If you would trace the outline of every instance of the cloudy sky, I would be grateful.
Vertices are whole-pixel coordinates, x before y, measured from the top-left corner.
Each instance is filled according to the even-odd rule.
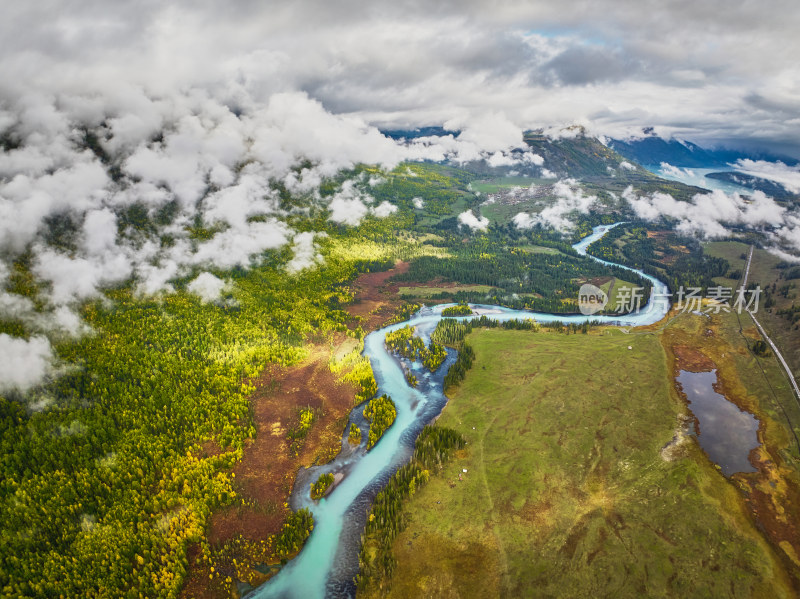
[[[580,122],[603,134],[621,135],[637,127],[652,126],[699,141],[748,140],[772,145],[796,143],[800,114],[800,40],[800,9],[794,0],[660,0],[538,1],[368,2],[170,1],[35,0],[4,4],[0,21],[0,88],[7,101],[30,92],[57,96],[94,93],[109,97],[119,108],[132,85],[158,97],[198,87],[230,106],[266,101],[276,92],[301,91],[320,101],[329,112],[356,115],[378,125],[460,124],[494,109],[522,128]]]
[[[247,266],[267,249],[288,249],[287,272],[296,273],[320,263],[321,234],[295,231],[271,181],[279,181],[292,192],[314,196],[321,180],[360,162],[392,167],[405,159],[485,159],[491,165],[508,164],[526,129],[581,124],[592,134],[625,137],[647,127],[698,142],[751,146],[800,156],[796,137],[800,122],[800,11],[795,0],[511,2],[331,1],[183,1],[35,0],[0,4],[0,315],[23,322],[31,334],[27,340],[0,334],[0,388],[29,389],[54,372],[52,342],[88,331],[75,308],[110,284],[130,281],[141,295],[172,292],[176,277],[193,277],[186,289],[203,301],[214,301],[230,286],[223,273],[235,265]],[[631,190],[625,198],[641,218],[672,217],[689,233],[724,235],[726,222],[770,228],[773,241],[785,249],[800,252],[800,217],[761,195],[754,204],[726,195],[696,196],[691,203],[677,203],[665,194],[644,197]],[[397,207],[371,199],[373,180],[348,181],[325,201],[330,221],[353,226],[366,217],[388,218]],[[523,227],[537,220],[565,229],[568,210],[588,211],[595,200],[567,181],[555,184],[558,203],[538,217],[521,214],[514,222]],[[462,134],[403,146],[381,135],[377,128],[444,125]],[[25,252],[42,290],[44,309],[9,289],[14,260]],[[121,225],[121,217],[134,205],[153,216],[168,211],[172,218],[150,237]],[[800,189],[800,168],[748,162],[747,171],[766,173],[789,189]],[[220,231],[204,242],[191,239],[187,228],[198,219]],[[117,174],[85,146],[84,131],[92,131]],[[467,210],[458,220],[475,231],[487,228],[486,218]],[[71,230],[68,247],[52,242],[53,222]],[[513,157],[544,168],[541,157],[529,152]]]

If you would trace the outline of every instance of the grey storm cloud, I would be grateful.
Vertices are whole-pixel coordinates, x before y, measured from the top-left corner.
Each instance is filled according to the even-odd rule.
[[[642,68],[638,60],[627,57],[620,50],[603,47],[572,46],[542,66],[546,74],[552,75],[558,83],[566,85],[583,85],[595,83],[617,81],[629,77],[641,75]]]
[[[475,114],[491,106],[524,127],[593,119],[598,131],[612,134],[643,125],[660,125],[700,140],[733,137],[787,142],[792,135],[782,126],[786,113],[772,108],[795,105],[800,91],[797,62],[800,10],[792,0],[776,0],[768,4],[711,0],[706,2],[609,0],[572,2],[568,7],[550,2],[398,2],[161,2],[113,3],[88,0],[6,3],[2,9],[0,70],[7,88],[112,89],[121,81],[163,94],[197,85],[229,104],[246,103],[245,95],[262,102],[275,92],[304,91],[335,113],[355,113],[376,124],[429,124],[446,121],[455,112]],[[739,124],[735,129],[720,122],[718,114]]]

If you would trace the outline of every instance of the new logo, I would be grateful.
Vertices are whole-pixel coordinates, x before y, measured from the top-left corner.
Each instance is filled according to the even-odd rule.
[[[579,291],[579,299],[578,303],[580,311],[583,315],[592,315],[604,309],[608,302],[608,298],[605,292],[597,286],[590,284],[583,284]]]

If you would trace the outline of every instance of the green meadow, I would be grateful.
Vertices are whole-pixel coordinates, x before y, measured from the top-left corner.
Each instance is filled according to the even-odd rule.
[[[451,285],[449,286],[413,286],[415,287],[403,286],[399,287],[398,293],[402,296],[406,296],[424,298],[434,297],[443,294],[454,294],[460,292],[464,292],[487,293],[493,289],[490,285]]]
[[[491,179],[481,180],[471,182],[471,189],[483,193],[496,193],[504,189],[510,189],[516,187],[528,187],[533,184],[552,183],[552,180],[535,179],[530,177],[514,176],[509,176],[505,177],[499,177]]]
[[[662,449],[672,441],[683,406],[671,382],[666,356],[657,334],[626,334],[620,330],[594,329],[588,335],[483,329],[468,336],[477,360],[436,424],[458,430],[468,441],[465,449],[405,504],[410,525],[394,540],[395,567],[389,597],[791,597],[789,581],[773,550],[754,527],[736,488],[725,480],[693,442],[684,443],[666,457]]]

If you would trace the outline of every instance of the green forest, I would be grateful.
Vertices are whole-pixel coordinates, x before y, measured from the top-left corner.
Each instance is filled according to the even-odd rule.
[[[472,309],[468,305],[464,303],[460,303],[460,304],[446,308],[442,310],[442,317],[452,317],[470,315],[472,314]]]
[[[312,499],[317,500],[323,497],[334,482],[334,475],[331,473],[326,473],[319,476],[316,482],[310,484],[310,495]]]
[[[386,334],[385,341],[385,346],[397,355],[402,356],[410,360],[421,360],[424,366],[434,373],[447,357],[447,353],[443,346],[434,342],[426,346],[421,338],[414,334],[414,329],[410,326],[406,326]]]
[[[393,424],[396,417],[396,408],[394,402],[386,394],[371,400],[363,410],[363,415],[370,422],[367,446],[368,449],[372,448],[380,439],[386,430]]]
[[[211,273],[230,283],[220,301],[204,302],[186,289],[200,269],[171,281],[175,292],[151,296],[138,294],[133,279],[105,290],[102,297],[82,302],[78,313],[92,333],[76,337],[50,336],[60,366],[49,380],[26,393],[7,391],[0,396],[0,529],[0,595],[11,597],[177,597],[187,573],[189,547],[203,542],[212,511],[241,501],[231,469],[242,456],[246,440],[255,436],[250,401],[256,378],[271,364],[290,366],[307,357],[309,340],[342,335],[361,341],[365,333],[361,321],[344,310],[355,299],[351,285],[358,274],[388,269],[400,259],[409,263],[408,271],[393,280],[424,283],[435,279],[492,286],[490,294],[461,293],[457,299],[555,312],[574,312],[580,279],[623,274],[574,253],[569,244],[601,220],[613,220],[614,216],[582,216],[571,236],[538,228],[528,231],[493,225],[486,232],[461,230],[453,221],[460,210],[478,205],[478,197],[467,187],[477,176],[463,169],[433,164],[405,164],[386,174],[365,165],[322,182],[320,197],[329,197],[346,181],[354,181],[379,201],[386,199],[399,209],[385,219],[367,215],[358,226],[336,225],[311,197],[294,197],[276,183],[292,226],[301,231],[318,231],[321,266],[290,274],[285,266],[292,257],[291,249],[267,250],[246,266]],[[120,234],[173,243],[160,230],[175,217],[168,207],[156,214],[135,206],[119,210]],[[45,290],[33,275],[30,252],[16,257],[5,290],[29,298],[42,313],[47,309]],[[387,340],[393,349],[435,371],[446,358],[445,339],[421,348],[408,329]],[[372,447],[395,418],[389,398],[370,401],[364,413],[371,421],[367,446]],[[286,530],[297,531],[275,540],[271,559],[284,559],[299,547],[313,523],[302,514]],[[368,364],[360,361],[347,376],[359,388],[353,404],[370,400],[378,390]],[[76,228],[67,217],[50,221],[45,242],[59,249],[73,247]],[[0,317],[0,333],[27,339],[35,333],[25,321],[6,315]],[[193,239],[211,238],[222,230],[214,223],[195,222],[190,228]],[[300,416],[301,428],[288,432],[297,451],[315,415]],[[452,385],[468,366],[469,352],[465,350],[447,382]],[[401,322],[420,307],[407,304],[395,318]],[[557,250],[553,253],[537,253],[524,249],[532,244]],[[384,177],[376,186],[364,182],[372,174]],[[349,430],[349,441],[360,443],[360,432]],[[639,254],[628,248],[625,260],[631,263]],[[413,207],[415,197],[425,201],[424,210]]]
[[[104,298],[83,304],[80,315],[94,333],[78,338],[53,339],[62,368],[56,378],[24,395],[9,391],[0,396],[0,445],[3,453],[0,492],[0,588],[3,596],[125,596],[176,597],[187,572],[187,547],[202,540],[211,510],[239,501],[230,468],[241,458],[245,440],[255,434],[248,398],[254,390],[252,381],[269,363],[291,365],[307,355],[306,338],[337,333],[360,338],[364,331],[346,324],[351,317],[340,308],[352,299],[347,284],[359,273],[391,259],[411,257],[426,249],[399,240],[392,232],[403,219],[370,219],[357,230],[329,228],[331,237],[323,249],[327,267],[290,275],[283,269],[287,252],[268,252],[251,268],[216,273],[232,280],[231,296],[212,304],[184,291],[186,279],[176,281],[177,293],[151,298],[137,296],[131,284],[107,291]],[[9,291],[21,292],[42,305],[40,291],[22,258]],[[360,396],[367,400],[376,392],[371,372],[360,375]],[[8,318],[0,321],[3,332],[28,336],[24,323]],[[300,443],[306,430],[302,427],[288,434]]]
[[[404,499],[415,494],[416,490],[427,482],[432,472],[438,471],[447,463],[454,451],[464,448],[465,440],[461,434],[451,429],[427,425],[417,439],[413,456],[410,462],[399,469],[392,477],[387,485],[376,497],[368,517],[359,557],[360,569],[356,582],[360,592],[369,589],[382,588],[391,578],[395,565],[395,560],[391,552],[391,543],[407,524],[402,507]]]
[[[459,241],[448,247],[450,256],[445,258],[422,256],[412,261],[407,272],[393,277],[398,282],[408,281],[425,282],[436,280],[452,281],[464,284],[488,285],[494,289],[490,293],[458,292],[452,295],[457,302],[486,303],[553,313],[577,313],[577,299],[581,284],[592,277],[613,276],[622,279],[634,279],[635,284],[643,288],[644,304],[649,296],[650,285],[648,281],[620,268],[605,266],[589,258],[580,256],[571,248],[554,253],[532,252],[509,243],[509,239],[497,231],[473,242],[465,247]]]
[[[649,236],[647,224],[631,222],[614,228],[588,248],[588,253],[599,258],[637,268],[664,281],[673,292],[681,287],[697,287],[704,290],[715,285],[713,278],[726,275],[730,265],[725,259],[712,257],[703,253],[699,243],[696,239],[669,230],[658,236]]]

